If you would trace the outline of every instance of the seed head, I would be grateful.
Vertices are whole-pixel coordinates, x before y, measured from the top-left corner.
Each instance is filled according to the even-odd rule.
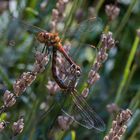
[[[48,80],[48,85],[47,83],[46,87],[49,91],[50,95],[55,95],[60,89],[60,87],[55,83],[57,82],[49,81]]]
[[[1,121],[0,124],[0,132],[2,132],[6,126],[6,123],[3,121]]]
[[[14,122],[12,128],[14,135],[15,136],[21,133],[22,133],[24,126],[24,121],[23,123],[24,119],[22,118],[21,118],[16,122]]]
[[[125,109],[127,110],[123,110],[120,114],[117,115],[116,120],[115,119],[112,123],[112,127],[109,132],[107,136],[104,137],[104,140],[120,140],[122,136],[125,132],[127,127],[126,124],[128,122],[132,115],[131,111],[129,109]]]
[[[115,5],[109,4],[111,5],[106,5],[105,10],[105,11],[107,15],[111,21],[115,19],[119,14],[120,12],[120,8]]]
[[[89,88],[84,88],[84,89],[81,94],[85,99],[88,95],[89,93]]]
[[[63,130],[68,130],[73,121],[72,120],[70,117],[66,116],[58,116],[58,123],[59,127]]]
[[[94,83],[100,79],[100,75],[98,73],[94,73],[96,72],[92,70],[89,72],[88,80],[89,81],[87,81],[89,85],[93,85]]]
[[[107,107],[108,112],[111,113],[115,113],[119,111],[119,108],[116,104],[112,103],[113,104],[108,104]]]
[[[6,90],[3,97],[4,102],[4,106],[9,107],[13,106],[16,102],[16,99],[14,94],[7,90]]]
[[[29,87],[36,78],[36,76],[31,72],[24,72],[17,81],[13,84],[13,88],[14,92],[18,98],[18,96],[20,96],[26,89],[28,85]]]
[[[115,40],[114,40],[111,32],[106,33],[108,34],[102,34],[101,41],[103,46],[105,50],[108,50],[112,48],[113,47],[115,47]]]
[[[45,67],[49,60],[48,57],[48,55],[37,51],[35,55],[35,59],[36,59],[32,73],[35,75],[40,73],[44,71],[45,69]]]

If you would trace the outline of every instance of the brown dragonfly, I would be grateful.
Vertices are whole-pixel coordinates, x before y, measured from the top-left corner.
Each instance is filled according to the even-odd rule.
[[[90,129],[94,128],[100,131],[102,131],[105,129],[105,125],[103,121],[87,103],[85,99],[80,95],[78,95],[76,88],[77,81],[79,78],[81,74],[81,69],[72,59],[64,49],[62,43],[62,42],[58,34],[59,33],[51,33],[44,30],[35,26],[33,26],[23,21],[19,20],[19,24],[21,24],[26,28],[28,28],[31,32],[32,30],[36,31],[36,38],[40,43],[44,44],[43,50],[42,53],[50,52],[48,50],[51,46],[53,50],[52,53],[52,73],[55,80],[60,87],[60,88],[64,89],[67,94],[71,95],[74,105],[72,110],[71,113],[69,113],[63,109],[61,111],[70,117],[76,122],[82,126],[86,128]],[[60,78],[57,73],[57,66],[56,68],[57,60],[57,54],[58,52],[61,53],[66,60],[69,65],[68,70],[69,68],[69,73],[66,80]],[[90,28],[90,27],[94,26],[97,21],[96,19],[92,19],[94,20],[89,20],[88,23],[90,25],[86,25],[87,22],[83,23],[80,27],[85,28],[85,25]],[[46,52],[44,51],[47,50]]]

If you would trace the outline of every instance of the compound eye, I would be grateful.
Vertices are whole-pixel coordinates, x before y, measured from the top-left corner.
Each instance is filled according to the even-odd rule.
[[[43,32],[39,32],[41,33],[38,33],[37,38],[40,43],[44,43],[45,41],[45,34]]]

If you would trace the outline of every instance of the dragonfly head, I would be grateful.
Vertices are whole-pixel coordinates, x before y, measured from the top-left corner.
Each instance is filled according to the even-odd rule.
[[[41,43],[46,43],[47,36],[46,32],[39,32],[37,35],[37,40]]]
[[[51,33],[43,32],[39,32],[37,35],[37,40],[41,43],[45,43],[49,46],[51,46],[52,44],[52,46],[60,43],[61,41],[61,40],[58,35],[57,33]]]

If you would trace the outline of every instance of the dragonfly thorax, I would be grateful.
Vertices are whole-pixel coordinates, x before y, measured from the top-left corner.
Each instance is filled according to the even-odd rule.
[[[37,39],[40,43],[44,43],[48,45],[49,46],[59,46],[57,45],[61,43],[61,39],[59,37],[57,33],[53,33],[43,32],[39,32],[37,35]]]

